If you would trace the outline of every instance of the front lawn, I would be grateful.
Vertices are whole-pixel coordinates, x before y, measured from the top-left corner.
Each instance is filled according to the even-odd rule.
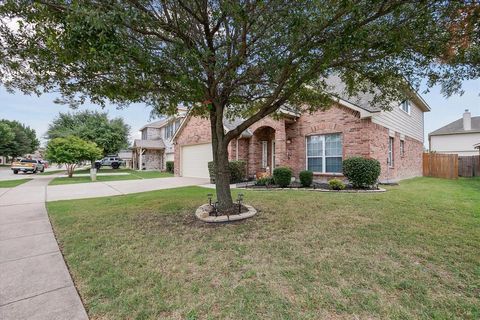
[[[480,315],[480,179],[450,181],[431,178],[419,178],[406,181],[382,194],[349,194],[296,191],[243,191],[246,201],[261,210],[256,217],[241,223],[222,225],[206,225],[193,219],[194,208],[207,201],[208,189],[193,187],[167,190],[113,197],[48,203],[48,211],[63,252],[91,319],[456,319],[478,319]]]
[[[99,173],[109,173],[112,175],[105,176],[97,175],[97,181],[103,182],[108,181],[131,180],[160,178],[171,177],[174,175],[168,172],[152,171],[138,171],[127,169],[109,169],[105,170],[100,170]],[[75,172],[72,178],[64,177],[59,177],[52,180],[48,185],[57,185],[70,184],[85,183],[92,182],[89,176],[75,176],[75,174],[82,174],[89,173],[89,170],[80,170]],[[122,175],[115,175],[115,173],[129,173]]]
[[[0,188],[12,188],[18,186],[31,180],[32,179],[26,178],[24,179],[6,180],[4,180],[0,181]]]

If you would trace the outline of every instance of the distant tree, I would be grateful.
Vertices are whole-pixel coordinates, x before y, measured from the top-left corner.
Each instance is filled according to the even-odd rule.
[[[0,150],[3,150],[7,145],[8,144],[12,142],[15,137],[15,136],[10,126],[5,123],[1,123],[0,121]]]
[[[65,138],[56,138],[49,141],[46,150],[46,159],[53,163],[64,164],[67,169],[68,177],[72,178],[75,167],[81,162],[88,160],[93,161],[102,156],[102,149],[98,147],[95,143],[86,141],[74,136],[70,136]]]
[[[83,111],[76,113],[60,113],[49,126],[48,130],[46,134],[47,139],[53,139],[61,137],[76,136],[84,140],[94,142],[101,148],[104,155],[118,153],[119,150],[128,146],[128,142],[130,127],[126,124],[122,118],[109,119],[108,114],[95,111]]]
[[[13,158],[21,156],[28,153],[33,153],[37,149],[40,144],[35,131],[29,127],[24,125],[17,121],[0,120],[0,126],[4,127],[8,127],[10,129],[6,129],[8,135],[13,135],[13,139],[8,139],[8,141],[4,143],[0,143],[0,155],[7,156]]]
[[[210,121],[217,199],[222,210],[233,206],[228,165],[228,144],[251,125],[286,105],[299,111],[315,111],[332,105],[331,92],[325,79],[334,73],[342,79],[349,94],[364,92],[372,94],[374,103],[388,110],[392,102],[411,96],[410,83],[416,88],[424,80],[429,87],[440,83],[445,94],[460,92],[462,80],[479,78],[480,74],[480,6],[478,1],[396,0],[311,0],[191,1],[171,0],[73,1],[57,0],[4,0],[0,10],[0,61],[4,71],[0,79],[8,88],[38,93],[55,90],[62,94],[62,102],[76,105],[89,100],[102,105],[110,102],[120,105],[143,102],[151,106],[155,113],[174,114],[179,104],[191,107],[192,114],[207,117]],[[225,132],[224,121],[236,117],[244,118],[235,129]],[[12,19],[18,22],[12,27]]]

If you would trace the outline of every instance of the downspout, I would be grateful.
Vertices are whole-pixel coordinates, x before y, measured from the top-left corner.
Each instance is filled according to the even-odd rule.
[[[239,159],[239,148],[238,150],[239,146],[239,140],[237,137],[236,142],[236,161],[240,160]]]

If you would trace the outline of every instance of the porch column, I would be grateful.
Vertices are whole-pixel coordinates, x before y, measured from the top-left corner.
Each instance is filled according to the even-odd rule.
[[[275,164],[276,167],[282,166],[288,166],[287,151],[286,140],[286,136],[285,125],[283,121],[282,122],[281,126],[275,130],[275,155],[276,159]]]
[[[142,170],[143,168],[143,152],[142,148],[138,149],[140,150],[139,155],[139,170]]]

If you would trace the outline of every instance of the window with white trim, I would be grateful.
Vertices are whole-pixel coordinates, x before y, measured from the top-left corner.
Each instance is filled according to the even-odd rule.
[[[394,139],[393,137],[389,137],[388,144],[388,154],[387,163],[389,167],[393,167],[394,165]]]
[[[306,137],[306,142],[307,148],[306,152],[307,170],[319,173],[342,173],[342,141],[341,134],[337,134],[319,135],[314,135]]]
[[[169,139],[173,136],[174,132],[174,122],[171,122],[165,126],[164,133],[165,139]]]
[[[408,114],[410,114],[411,106],[410,102],[409,100],[405,100],[401,102],[400,106],[401,110],[402,110]]]

